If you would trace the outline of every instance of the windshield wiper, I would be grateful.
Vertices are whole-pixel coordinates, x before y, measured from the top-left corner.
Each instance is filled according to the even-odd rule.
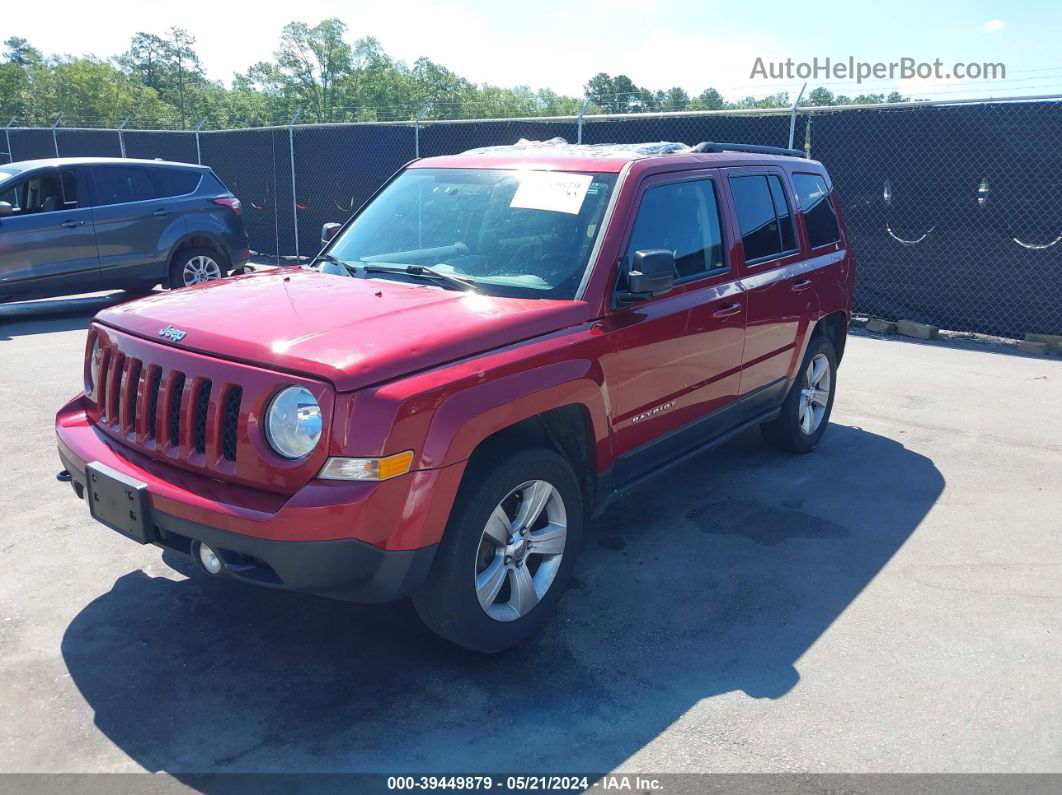
[[[316,256],[308,265],[309,268],[319,262],[326,262],[338,265],[344,268],[353,274],[355,271],[355,267],[352,263],[344,261],[329,253],[321,253]]]
[[[365,273],[391,273],[423,278],[445,283],[465,291],[480,292],[473,280],[463,278],[439,271],[429,266],[417,265],[383,265],[364,263],[360,267]]]

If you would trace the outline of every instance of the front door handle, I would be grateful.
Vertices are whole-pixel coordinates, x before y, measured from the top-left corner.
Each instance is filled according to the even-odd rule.
[[[162,208],[159,208],[154,211],[153,215],[157,217],[164,217],[170,214],[170,211]]]
[[[796,282],[792,285],[792,289],[794,292],[798,292],[802,291],[811,287],[813,283],[811,279],[807,279],[800,281]]]
[[[722,318],[738,314],[742,308],[742,303],[735,303],[720,308],[712,312],[712,316],[715,318]]]
[[[77,228],[85,223],[84,221],[70,220],[66,220],[60,224],[61,227],[69,229]]]

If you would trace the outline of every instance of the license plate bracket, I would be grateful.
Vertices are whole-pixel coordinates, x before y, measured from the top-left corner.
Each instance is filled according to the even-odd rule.
[[[148,543],[153,537],[153,525],[151,521],[147,501],[147,485],[99,462],[91,462],[86,465],[86,496],[91,516],[98,521],[116,531],[142,544]]]

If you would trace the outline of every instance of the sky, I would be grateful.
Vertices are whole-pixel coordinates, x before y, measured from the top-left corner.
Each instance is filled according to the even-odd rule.
[[[942,60],[947,72],[955,62],[1005,63],[1006,80],[871,80],[860,86],[849,80],[809,79],[809,90],[819,84],[850,96],[896,90],[919,98],[938,99],[1062,93],[1062,63],[1057,36],[1062,27],[1062,4],[1055,2],[940,2],[896,0],[887,4],[824,0],[813,3],[662,0],[538,0],[534,3],[479,0],[403,0],[385,3],[356,0],[301,0],[296,4],[274,2],[244,3],[192,0],[175,3],[140,0],[53,0],[47,3],[7,2],[0,17],[0,40],[21,35],[43,52],[109,57],[125,50],[135,31],[161,33],[174,24],[192,32],[209,77],[226,83],[254,62],[271,58],[284,24],[295,19],[313,24],[333,15],[348,24],[350,40],[373,34],[389,54],[410,63],[423,55],[476,82],[507,86],[526,85],[581,97],[584,83],[597,72],[628,75],[639,85],[659,90],[678,85],[693,94],[714,86],[730,100],[788,90],[794,98],[804,80],[751,78],[755,62],[822,59],[891,62],[906,57],[921,61]]]

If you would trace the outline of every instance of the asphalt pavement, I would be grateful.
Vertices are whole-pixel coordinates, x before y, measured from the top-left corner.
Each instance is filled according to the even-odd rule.
[[[361,606],[207,579],[179,557],[137,545],[93,522],[68,485],[58,481],[52,422],[57,407],[80,388],[85,329],[92,312],[122,295],[0,311],[0,771],[165,771],[178,776],[211,771],[558,772],[631,771],[1062,772],[1062,359],[1020,356],[989,346],[949,346],[858,335],[849,340],[832,422],[818,450],[804,457],[774,452],[752,432],[633,493],[589,528],[573,585],[544,633],[519,648],[491,657],[468,653],[440,641],[420,625],[410,605]]]

